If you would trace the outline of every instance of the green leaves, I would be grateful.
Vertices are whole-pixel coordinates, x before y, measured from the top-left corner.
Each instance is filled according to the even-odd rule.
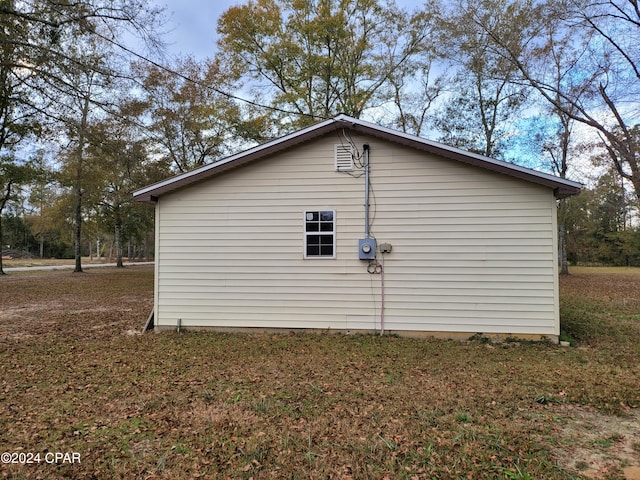
[[[223,57],[239,79],[250,80],[252,88],[267,89],[273,106],[300,114],[295,118],[288,118],[296,126],[305,126],[317,120],[334,116],[341,112],[358,118],[366,109],[374,106],[374,98],[388,83],[388,77],[418,51],[411,41],[414,37],[411,31],[412,26],[392,7],[385,7],[373,0],[362,1],[346,0],[335,1],[315,0],[257,0],[228,10],[218,22],[219,46]]]
[[[176,74],[157,67],[143,64],[136,65],[136,70],[143,80],[141,122],[149,121],[149,132],[153,140],[151,147],[160,158],[160,163],[174,171],[184,172],[214,161],[229,151],[232,136],[239,124],[239,108],[229,98],[218,93],[220,88],[227,85],[227,79],[216,62],[199,63],[189,57],[176,62],[173,69]]]

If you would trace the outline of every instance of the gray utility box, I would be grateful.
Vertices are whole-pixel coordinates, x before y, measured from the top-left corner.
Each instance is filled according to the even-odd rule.
[[[359,240],[359,260],[370,260],[376,258],[376,240],[373,238],[364,238]]]

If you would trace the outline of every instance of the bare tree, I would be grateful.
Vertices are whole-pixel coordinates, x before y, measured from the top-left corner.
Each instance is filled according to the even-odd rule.
[[[526,2],[522,0],[486,0],[466,9],[468,19],[485,31],[491,40],[493,48],[516,68],[522,81],[536,89],[553,107],[569,118],[588,126],[596,131],[608,152],[612,164],[620,176],[633,185],[637,199],[640,204],[640,150],[634,129],[640,122],[638,99],[640,92],[640,11],[637,0],[597,0],[585,2],[574,0],[549,0],[545,2]],[[563,82],[558,86],[556,73],[547,68],[561,50],[563,59],[561,75]],[[488,15],[485,7],[487,3],[500,4],[504,14],[498,17]]]
[[[491,48],[491,38],[483,29],[467,21],[468,10],[479,8],[473,1],[461,0],[459,3],[442,12],[439,19],[439,37],[445,39],[440,49],[442,58],[455,73],[451,79],[448,98],[435,123],[436,128],[442,133],[441,140],[452,145],[492,157],[501,157],[506,149],[506,143],[513,128],[513,122],[525,105],[527,98],[527,87],[515,81],[517,71],[513,65]],[[496,16],[502,13],[498,4],[493,5],[486,2],[482,5],[487,15]]]
[[[440,44],[430,40],[438,36],[436,28],[439,11],[439,4],[431,3],[412,15],[404,13],[405,30],[409,30],[408,25],[420,32],[423,40],[418,45],[416,54],[410,56],[389,73],[388,78],[389,85],[381,96],[383,101],[388,98],[387,102],[391,108],[383,104],[384,117],[391,117],[381,119],[381,123],[388,123],[404,132],[422,136],[428,127],[432,116],[432,108],[444,92],[447,75],[439,69],[438,59],[442,54],[438,48]],[[385,57],[392,58],[394,51],[390,50]]]

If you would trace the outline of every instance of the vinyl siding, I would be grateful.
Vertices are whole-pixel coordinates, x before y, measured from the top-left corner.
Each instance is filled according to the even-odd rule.
[[[334,154],[336,136],[327,136],[161,197],[157,203],[156,324],[161,326],[189,326],[338,329],[380,329],[381,277],[367,273],[367,262],[358,260],[358,239],[364,236],[364,179],[335,171]],[[379,243],[390,242],[394,250],[385,257],[385,330],[397,331],[478,332],[484,333],[558,335],[555,223],[555,201],[551,189],[371,138],[354,138],[357,145],[370,144],[372,233]],[[304,259],[304,210],[336,210],[337,258]]]

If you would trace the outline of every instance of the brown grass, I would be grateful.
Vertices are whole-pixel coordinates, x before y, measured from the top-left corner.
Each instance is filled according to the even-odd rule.
[[[57,266],[67,265],[72,266],[75,264],[75,259],[38,258],[37,257],[31,258],[15,258],[3,257],[3,268],[28,267]],[[82,257],[82,265],[92,264],[115,263],[115,258],[110,259],[106,257],[96,258],[91,259],[88,257]]]
[[[0,465],[4,478],[186,479],[191,478],[335,478],[346,479],[509,478],[564,479],[590,477],[623,478],[624,467],[640,464],[640,444],[633,440],[640,402],[639,271],[619,272],[578,271],[562,280],[563,326],[577,347],[565,349],[550,344],[518,342],[498,344],[369,336],[315,335],[256,335],[188,333],[138,334],[152,306],[152,269],[134,266],[124,270],[102,269],[78,275],[65,272],[16,274],[0,278],[0,450],[10,452],[78,452],[81,464]],[[619,432],[592,438],[580,434],[576,418],[592,425],[596,418],[619,423]]]

